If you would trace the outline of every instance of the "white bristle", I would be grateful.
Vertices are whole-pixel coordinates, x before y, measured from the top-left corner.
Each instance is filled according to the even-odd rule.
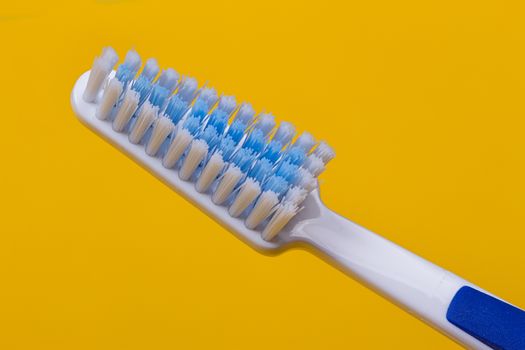
[[[321,158],[314,154],[310,154],[307,158],[304,165],[307,170],[315,177],[319,176],[319,174],[323,171],[324,171],[325,167],[324,163]]]
[[[134,144],[139,144],[149,127],[152,125],[157,116],[158,111],[158,107],[154,106],[147,100],[142,106],[139,111],[137,119],[129,135],[129,141]]]
[[[225,202],[228,198],[239,181],[243,175],[242,171],[236,166],[231,164],[221,177],[219,183],[212,196],[212,200],[215,204],[219,205]]]
[[[238,217],[255,199],[261,192],[261,188],[258,182],[252,179],[253,178],[248,178],[240,187],[239,191],[234,201],[230,207],[229,212],[232,217]]]
[[[281,143],[281,145],[285,145],[289,143],[292,139],[295,133],[295,128],[292,123],[286,122],[281,122],[278,128],[273,137],[273,140],[277,141]]]
[[[111,47],[104,47],[101,56],[101,58],[106,61],[112,68],[118,61],[118,55],[115,50]]]
[[[104,49],[101,56],[96,58],[91,69],[86,88],[83,94],[83,99],[87,102],[94,102],[104,83],[114,66],[118,60],[118,57],[116,53],[112,48],[109,47]]]
[[[279,205],[277,209],[272,217],[269,222],[264,229],[262,233],[262,238],[268,241],[274,238],[290,220],[292,218],[296,215],[299,210],[298,206],[294,203],[290,202],[286,202]]]
[[[221,96],[218,108],[229,114],[235,109],[236,105],[236,100],[234,96]]]
[[[179,172],[179,176],[182,180],[186,181],[190,179],[198,165],[199,165],[207,154],[208,150],[208,144],[203,140],[198,139],[192,141],[190,148],[185,158],[182,166]]]
[[[290,202],[295,204],[299,206],[306,198],[308,194],[307,190],[303,188],[296,186],[294,186],[289,189],[286,194],[284,200],[286,202]]]
[[[152,131],[151,136],[146,147],[146,153],[151,156],[155,156],[159,149],[162,144],[173,130],[174,126],[171,120],[163,114],[155,120]]]
[[[97,108],[95,114],[97,118],[101,120],[105,120],[108,118],[117,102],[123,90],[123,86],[121,82],[116,79],[112,79],[108,85],[105,89],[100,103]]]
[[[114,130],[118,132],[123,131],[126,126],[134,113],[137,109],[140,97],[138,93],[131,89],[126,91],[125,95],[116,114],[112,125]]]
[[[248,103],[243,103],[239,109],[235,117],[235,119],[241,122],[246,125],[250,124],[255,114],[255,112],[252,106]]]
[[[308,193],[317,187],[317,182],[314,176],[307,170],[303,168],[299,168],[298,171],[299,175],[298,186],[305,189]]]
[[[299,147],[303,149],[305,152],[309,152],[311,149],[315,144],[315,140],[311,134],[307,132],[303,132],[297,139],[294,144],[294,145]]]
[[[335,157],[335,153],[333,149],[325,142],[321,141],[316,148],[313,153],[319,157],[320,158],[321,158],[325,165],[331,160]]]
[[[275,119],[273,115],[271,114],[265,113],[261,113],[263,114],[260,114],[256,121],[255,128],[261,130],[265,136],[269,134],[269,133],[275,126]]]
[[[126,55],[124,62],[124,63],[126,67],[127,68],[133,72],[137,72],[141,65],[141,59],[138,53],[134,50],[129,50]]]
[[[159,66],[157,60],[153,58],[149,58],[151,59],[148,59],[143,69],[142,74],[143,75],[151,81],[158,75],[159,71]]]
[[[253,209],[252,209],[245,222],[245,226],[250,229],[254,229],[264,220],[270,215],[279,201],[277,194],[271,191],[266,191],[261,194],[256,203]]]
[[[197,181],[196,186],[197,191],[202,193],[207,191],[224,167],[225,163],[220,152],[215,152],[210,158],[199,177]]]
[[[162,71],[162,72],[158,80],[158,84],[163,87],[170,91],[173,91],[179,79],[179,74],[173,69],[172,68],[168,68],[168,69]]]
[[[191,134],[188,130],[181,128],[183,129],[179,129],[175,135],[174,139],[168,148],[162,162],[163,166],[167,168],[171,168],[175,166],[175,165],[182,155],[185,150],[193,139]]]
[[[207,102],[209,107],[213,106],[217,101],[218,97],[217,91],[213,88],[203,88],[200,93],[199,98],[202,99]]]

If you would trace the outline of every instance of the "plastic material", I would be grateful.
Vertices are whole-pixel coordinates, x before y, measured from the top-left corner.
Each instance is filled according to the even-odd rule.
[[[515,350],[521,350],[525,349],[525,312],[505,302],[470,287],[464,286],[455,295],[447,311],[447,319],[452,323],[491,347],[496,349]]]
[[[88,71],[78,79],[71,96],[72,105],[80,120],[98,134],[120,149],[176,191],[227,228],[238,237],[260,251],[269,252],[278,250],[290,243],[299,242],[309,244],[318,249],[327,259],[332,261],[345,271],[416,316],[465,346],[476,349],[488,349],[487,345],[447,320],[446,315],[450,303],[461,287],[473,285],[451,273],[425,260],[327,209],[322,203],[317,190],[312,191],[305,200],[304,207],[283,229],[276,238],[269,242],[262,239],[260,231],[248,229],[240,219],[230,216],[226,207],[214,204],[208,194],[198,192],[192,182],[181,181],[175,170],[163,167],[160,158],[147,155],[142,145],[129,143],[127,135],[113,131],[110,121],[102,121],[95,117],[97,103],[87,103],[81,98],[89,75]]]

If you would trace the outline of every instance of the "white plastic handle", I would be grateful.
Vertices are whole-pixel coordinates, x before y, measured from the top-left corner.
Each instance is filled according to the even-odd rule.
[[[481,291],[481,289],[453,274],[429,262],[401,247],[344,218],[320,205],[321,214],[316,218],[305,221],[293,231],[292,236],[297,239],[310,243],[352,276],[400,306],[407,311],[444,333],[464,346],[475,349],[491,349],[478,340],[449,322],[446,317],[447,310],[453,297],[462,286],[471,286]]]

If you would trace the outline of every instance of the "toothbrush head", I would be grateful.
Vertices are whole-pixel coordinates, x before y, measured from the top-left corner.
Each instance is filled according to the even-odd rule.
[[[257,115],[250,104],[244,102],[238,106],[235,97],[223,95],[219,97],[215,89],[207,87],[199,89],[196,79],[186,77],[182,78],[172,69],[163,70],[155,81],[160,70],[156,60],[149,59],[139,75],[140,57],[135,51],[130,51],[117,71],[111,71],[117,62],[116,53],[108,47],[95,61],[93,68],[81,76],[76,83],[71,96],[73,108],[82,122],[123,151],[179,193],[258,250],[268,251],[278,249],[286,242],[294,226],[318,211],[318,177],[335,154],[331,147],[324,141],[317,143],[310,133],[304,132],[293,141],[296,131],[292,123],[282,122],[276,127],[275,117],[267,112]]]

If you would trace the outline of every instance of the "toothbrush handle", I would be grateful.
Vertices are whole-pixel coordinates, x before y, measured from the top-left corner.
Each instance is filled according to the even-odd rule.
[[[503,349],[510,350],[525,349],[525,312],[491,295],[463,279],[437,266],[323,207],[319,217],[305,221],[295,229],[292,234],[295,238],[310,243],[330,259],[351,275],[414,315],[468,348],[479,349]]]

